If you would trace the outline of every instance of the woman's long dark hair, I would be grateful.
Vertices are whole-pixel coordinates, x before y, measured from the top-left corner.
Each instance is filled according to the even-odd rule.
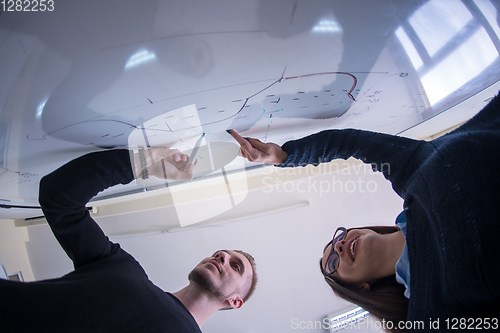
[[[395,275],[391,275],[377,280],[370,284],[370,290],[359,289],[359,286],[355,286],[325,278],[325,279],[336,295],[350,302],[358,305],[380,320],[391,321],[393,328],[390,332],[404,332],[407,330],[399,330],[398,325],[400,321],[406,321],[408,306],[408,299],[404,296],[405,286],[396,281]],[[347,230],[347,232],[354,229],[369,229],[381,234],[387,234],[396,232],[400,229],[394,226],[374,226],[376,227],[352,228]],[[320,267],[322,268],[321,263],[320,259]]]

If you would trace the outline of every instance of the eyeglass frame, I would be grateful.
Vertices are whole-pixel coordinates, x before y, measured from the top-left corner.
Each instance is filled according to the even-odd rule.
[[[323,267],[322,263],[324,255],[324,252],[329,245],[332,244],[330,253],[329,254],[326,261],[327,264],[330,258],[333,254],[336,254],[338,259],[337,260],[340,258],[339,254],[335,251],[334,247],[337,242],[345,240],[346,236],[347,236],[348,230],[344,227],[338,227],[334,233],[332,239],[325,247],[323,252],[323,256],[319,262],[321,271],[324,277],[333,282],[336,282],[329,276],[336,272],[338,267],[332,272],[328,274],[327,274]],[[335,238],[336,238],[335,236],[340,229],[344,234],[343,238],[338,240],[334,243]],[[338,238],[342,234],[339,234]]]

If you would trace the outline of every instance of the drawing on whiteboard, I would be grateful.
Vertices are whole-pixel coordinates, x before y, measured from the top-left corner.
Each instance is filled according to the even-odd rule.
[[[250,93],[245,97],[233,98],[224,101],[220,98],[212,98],[209,103],[200,104],[196,110],[201,124],[207,133],[217,133],[224,129],[220,126],[210,127],[217,124],[241,130],[249,129],[262,119],[266,110],[272,110],[274,117],[317,119],[327,119],[342,116],[356,100],[354,94],[358,93],[359,89],[355,92],[357,78],[353,73],[335,72],[323,72],[289,76],[284,76],[284,70],[282,76],[256,92]],[[135,120],[121,118],[117,115],[111,116],[115,119],[102,119],[102,117],[84,120],[62,126],[44,134],[38,135],[33,133],[26,136],[27,140],[43,140],[50,136],[60,139],[98,147],[111,147],[127,144],[126,139],[131,132],[135,130],[146,131],[149,138],[156,134],[160,135],[190,129],[188,120],[193,114],[184,115],[181,119],[167,112],[161,124],[148,122],[145,126],[145,120],[141,119]],[[143,110],[158,109],[158,104],[168,105],[168,100],[152,102],[149,98],[147,104],[139,108]],[[210,91],[215,96],[228,96],[225,92],[230,86]],[[246,91],[255,88],[257,83],[248,83]],[[189,100],[196,100],[201,93],[189,95]],[[49,112],[45,111],[44,116]]]

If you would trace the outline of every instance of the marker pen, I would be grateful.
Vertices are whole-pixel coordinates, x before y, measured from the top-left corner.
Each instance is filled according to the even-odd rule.
[[[196,161],[200,148],[202,142],[204,137],[205,137],[205,133],[203,133],[199,139],[198,139],[192,152],[189,158],[185,168],[192,164]]]

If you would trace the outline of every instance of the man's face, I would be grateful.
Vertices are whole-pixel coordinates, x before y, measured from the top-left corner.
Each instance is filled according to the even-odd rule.
[[[241,304],[234,306],[231,304],[228,305],[239,308],[242,304],[242,300],[247,294],[250,288],[253,274],[251,265],[247,258],[241,254],[230,250],[222,250],[216,252],[210,257],[203,259],[191,272],[188,277],[191,283],[195,283],[219,301],[225,301],[229,299],[241,300]]]

